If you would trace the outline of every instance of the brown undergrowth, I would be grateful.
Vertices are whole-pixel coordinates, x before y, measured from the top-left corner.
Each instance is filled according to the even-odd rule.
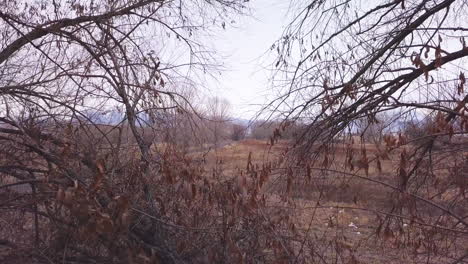
[[[47,173],[45,179],[35,179],[34,192],[20,193],[7,189],[2,194],[2,226],[1,255],[3,263],[33,262],[74,263],[193,263],[451,263],[467,249],[466,230],[441,208],[434,209],[434,204],[444,209],[461,191],[461,182],[452,181],[451,171],[447,166],[463,162],[463,158],[451,159],[450,163],[434,162],[445,157],[443,152],[432,157],[435,171],[439,171],[439,188],[427,186],[421,193],[411,190],[403,192],[397,184],[405,153],[414,151],[414,145],[392,151],[385,145],[339,143],[331,150],[323,152],[312,161],[294,164],[290,162],[290,141],[280,141],[274,144],[256,140],[246,140],[206,151],[188,153],[178,149],[176,145],[166,144],[152,149],[161,157],[157,167],[150,166],[148,177],[143,174],[137,157],[122,156],[125,167],[112,173],[105,159],[98,160],[95,170],[84,171],[90,176],[82,182],[67,183],[63,179],[63,171],[59,169]],[[460,207],[453,207],[453,214],[467,215]],[[366,159],[367,167],[355,162]],[[421,167],[421,175],[428,172],[426,167]],[[68,164],[74,164],[74,158],[69,157]]]
[[[280,208],[288,211],[287,220],[295,235],[297,251],[333,262],[333,258],[352,261],[356,263],[416,263],[420,262],[437,263],[452,263],[458,255],[466,251],[467,238],[465,229],[444,212],[454,200],[454,195],[464,191],[453,175],[453,167],[464,162],[464,157],[455,158],[446,153],[435,152],[430,161],[424,158],[411,183],[420,187],[413,190],[401,191],[401,170],[410,168],[410,164],[415,164],[408,155],[417,150],[417,146],[413,144],[400,145],[396,139],[376,145],[349,142],[335,144],[332,149],[324,152],[310,163],[284,167],[290,143],[285,141],[273,146],[266,142],[249,140],[222,148],[208,155],[207,164],[215,168],[221,167],[226,171],[249,171],[249,163],[258,173],[259,180],[266,166],[269,170],[268,183],[259,188],[259,193],[268,197],[267,208]],[[434,185],[425,183],[432,171],[436,171],[438,183]],[[462,202],[452,208],[457,214],[466,215]]]

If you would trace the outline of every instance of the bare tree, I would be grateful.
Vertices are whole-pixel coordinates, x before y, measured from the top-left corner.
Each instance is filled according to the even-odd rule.
[[[171,201],[177,201],[179,190],[190,183],[174,185],[175,179],[170,175],[183,175],[184,167],[175,165],[182,159],[175,150],[156,151],[153,143],[168,116],[163,114],[169,112],[190,112],[191,104],[174,86],[195,87],[194,77],[204,73],[211,74],[217,68],[213,55],[201,44],[208,27],[225,27],[225,20],[244,12],[246,1],[184,1],[144,0],[48,1],[18,1],[0,2],[0,146],[0,191],[2,212],[2,238],[8,238],[3,244],[17,250],[12,261],[25,262],[98,263],[141,263],[145,262],[181,263],[202,258],[191,248],[199,245],[198,252],[203,255],[202,244],[181,247],[175,238],[174,228],[181,228],[169,220],[174,213],[169,211]],[[20,195],[7,191],[17,186],[30,186]],[[32,227],[27,232],[19,231],[32,221]],[[21,217],[22,211],[34,217]],[[9,228],[3,228],[3,222],[10,223]],[[113,116],[112,120],[103,120],[105,116]],[[26,248],[34,249],[24,254]]]
[[[229,122],[230,120],[230,103],[226,99],[218,97],[212,97],[207,100],[206,105],[206,112],[205,114],[210,136],[215,148],[219,147],[223,140],[224,141],[229,140],[230,132]]]
[[[377,234],[386,226],[387,234],[397,234],[400,219],[418,217],[431,226],[418,225],[419,232],[432,232],[422,240],[435,246],[426,250],[428,261],[454,263],[467,260],[466,252],[456,250],[458,245],[463,244],[468,230],[466,188],[458,184],[449,186],[448,182],[457,182],[463,177],[459,169],[463,161],[458,159],[468,149],[463,145],[433,149],[434,144],[442,136],[466,135],[468,96],[466,92],[466,67],[468,59],[467,29],[464,17],[468,15],[468,2],[463,0],[438,0],[434,1],[418,0],[397,0],[393,1],[300,1],[292,3],[292,9],[297,11],[281,38],[271,48],[277,55],[274,64],[274,84],[282,94],[265,108],[273,116],[286,116],[285,120],[307,119],[308,127],[296,143],[294,164],[302,164],[310,173],[312,164],[320,163],[332,173],[347,176],[352,163],[357,159],[367,167],[372,164],[381,169],[381,158],[392,156],[398,161],[393,166],[393,177],[378,181],[391,195],[392,206],[377,209],[388,215],[382,215]],[[351,140],[345,145],[346,155],[344,167],[337,168],[339,161],[330,162],[341,146],[332,144],[336,138],[346,133],[360,120],[365,120],[366,126],[379,123],[379,116],[385,113],[393,117],[397,112],[399,117],[391,121],[391,127],[398,128],[403,120],[420,119],[424,116],[432,115],[434,122],[421,133],[427,140],[417,142],[409,140],[402,133],[379,130],[380,144],[372,153],[364,140],[354,147]],[[356,181],[376,183],[375,179],[351,173]],[[445,248],[443,243],[434,242],[438,236],[450,241],[454,247]],[[454,193],[450,197],[440,198],[449,193]],[[353,148],[359,148],[359,153],[353,152]],[[441,171],[451,171],[450,176]],[[447,183],[443,188],[440,181]],[[410,197],[411,202],[403,197]],[[431,209],[435,214],[428,214]]]

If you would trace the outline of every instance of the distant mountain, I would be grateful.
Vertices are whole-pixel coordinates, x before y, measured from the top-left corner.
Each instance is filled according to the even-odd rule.
[[[249,125],[251,121],[247,119],[239,118],[233,118],[231,122],[235,124],[244,125],[242,126],[247,126]]]
[[[88,119],[92,122],[97,124],[114,125],[119,124],[124,119],[125,115],[122,113],[118,111],[112,110],[108,110],[110,111],[94,111],[96,112],[87,111],[85,114]]]
[[[109,110],[107,111],[93,112],[87,111],[86,115],[89,120],[97,124],[110,125],[116,125],[127,119],[125,113],[119,111],[113,110]],[[172,120],[173,116],[171,113],[163,112],[156,112],[155,114],[159,124],[160,123]],[[138,114],[138,118],[142,126],[144,126],[151,123],[151,119],[147,113],[142,112]],[[137,125],[141,125],[138,123],[137,121]]]

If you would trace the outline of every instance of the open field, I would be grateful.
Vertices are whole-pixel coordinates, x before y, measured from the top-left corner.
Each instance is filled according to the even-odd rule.
[[[383,147],[372,144],[348,146],[344,144],[338,145],[326,155],[320,155],[318,164],[307,172],[305,168],[295,167],[292,176],[292,186],[288,187],[287,172],[278,165],[271,173],[268,184],[263,185],[260,192],[268,195],[267,204],[271,210],[280,207],[288,209],[296,230],[299,250],[303,247],[306,240],[312,237],[318,244],[316,249],[325,252],[324,257],[328,260],[338,257],[332,248],[350,252],[356,263],[454,263],[456,256],[468,250],[468,239],[466,235],[461,235],[454,246],[447,238],[437,238],[431,241],[442,248],[447,247],[448,252],[442,257],[435,259],[428,254],[430,245],[425,242],[425,231],[430,232],[431,228],[439,228],[433,224],[443,218],[442,213],[425,203],[404,194],[400,194],[392,188],[400,163],[401,149],[380,160],[378,166],[376,160]],[[288,141],[282,141],[272,147],[264,141],[246,140],[228,145],[207,154],[196,153],[205,157],[207,172],[218,169],[227,177],[236,177],[236,172],[247,171],[249,160],[258,169],[267,164],[280,164],[288,147]],[[369,162],[368,168],[356,167],[352,170],[347,164],[346,152],[351,149],[358,158],[364,146]],[[408,207],[397,209],[400,199],[411,201],[418,212],[413,214]],[[448,204],[454,191],[446,192],[434,201],[440,204]],[[327,155],[329,162],[325,169],[323,161]],[[466,211],[462,211],[459,215],[466,215]],[[436,189],[426,191],[436,193]],[[404,151],[411,151],[411,146]]]

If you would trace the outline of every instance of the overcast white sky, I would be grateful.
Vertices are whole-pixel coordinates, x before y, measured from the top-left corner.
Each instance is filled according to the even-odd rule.
[[[223,61],[226,71],[219,77],[217,82],[211,82],[208,84],[210,92],[214,95],[228,99],[232,105],[232,112],[235,117],[249,119],[253,117],[260,104],[266,103],[266,95],[271,94],[268,78],[272,72],[265,69],[267,58],[265,54],[269,49],[275,40],[280,37],[287,22],[286,16],[288,12],[289,5],[289,1],[279,0],[256,0],[251,2],[252,16],[242,17],[234,24],[226,26],[226,30],[220,30],[215,39],[213,45],[216,50],[225,57]]]

